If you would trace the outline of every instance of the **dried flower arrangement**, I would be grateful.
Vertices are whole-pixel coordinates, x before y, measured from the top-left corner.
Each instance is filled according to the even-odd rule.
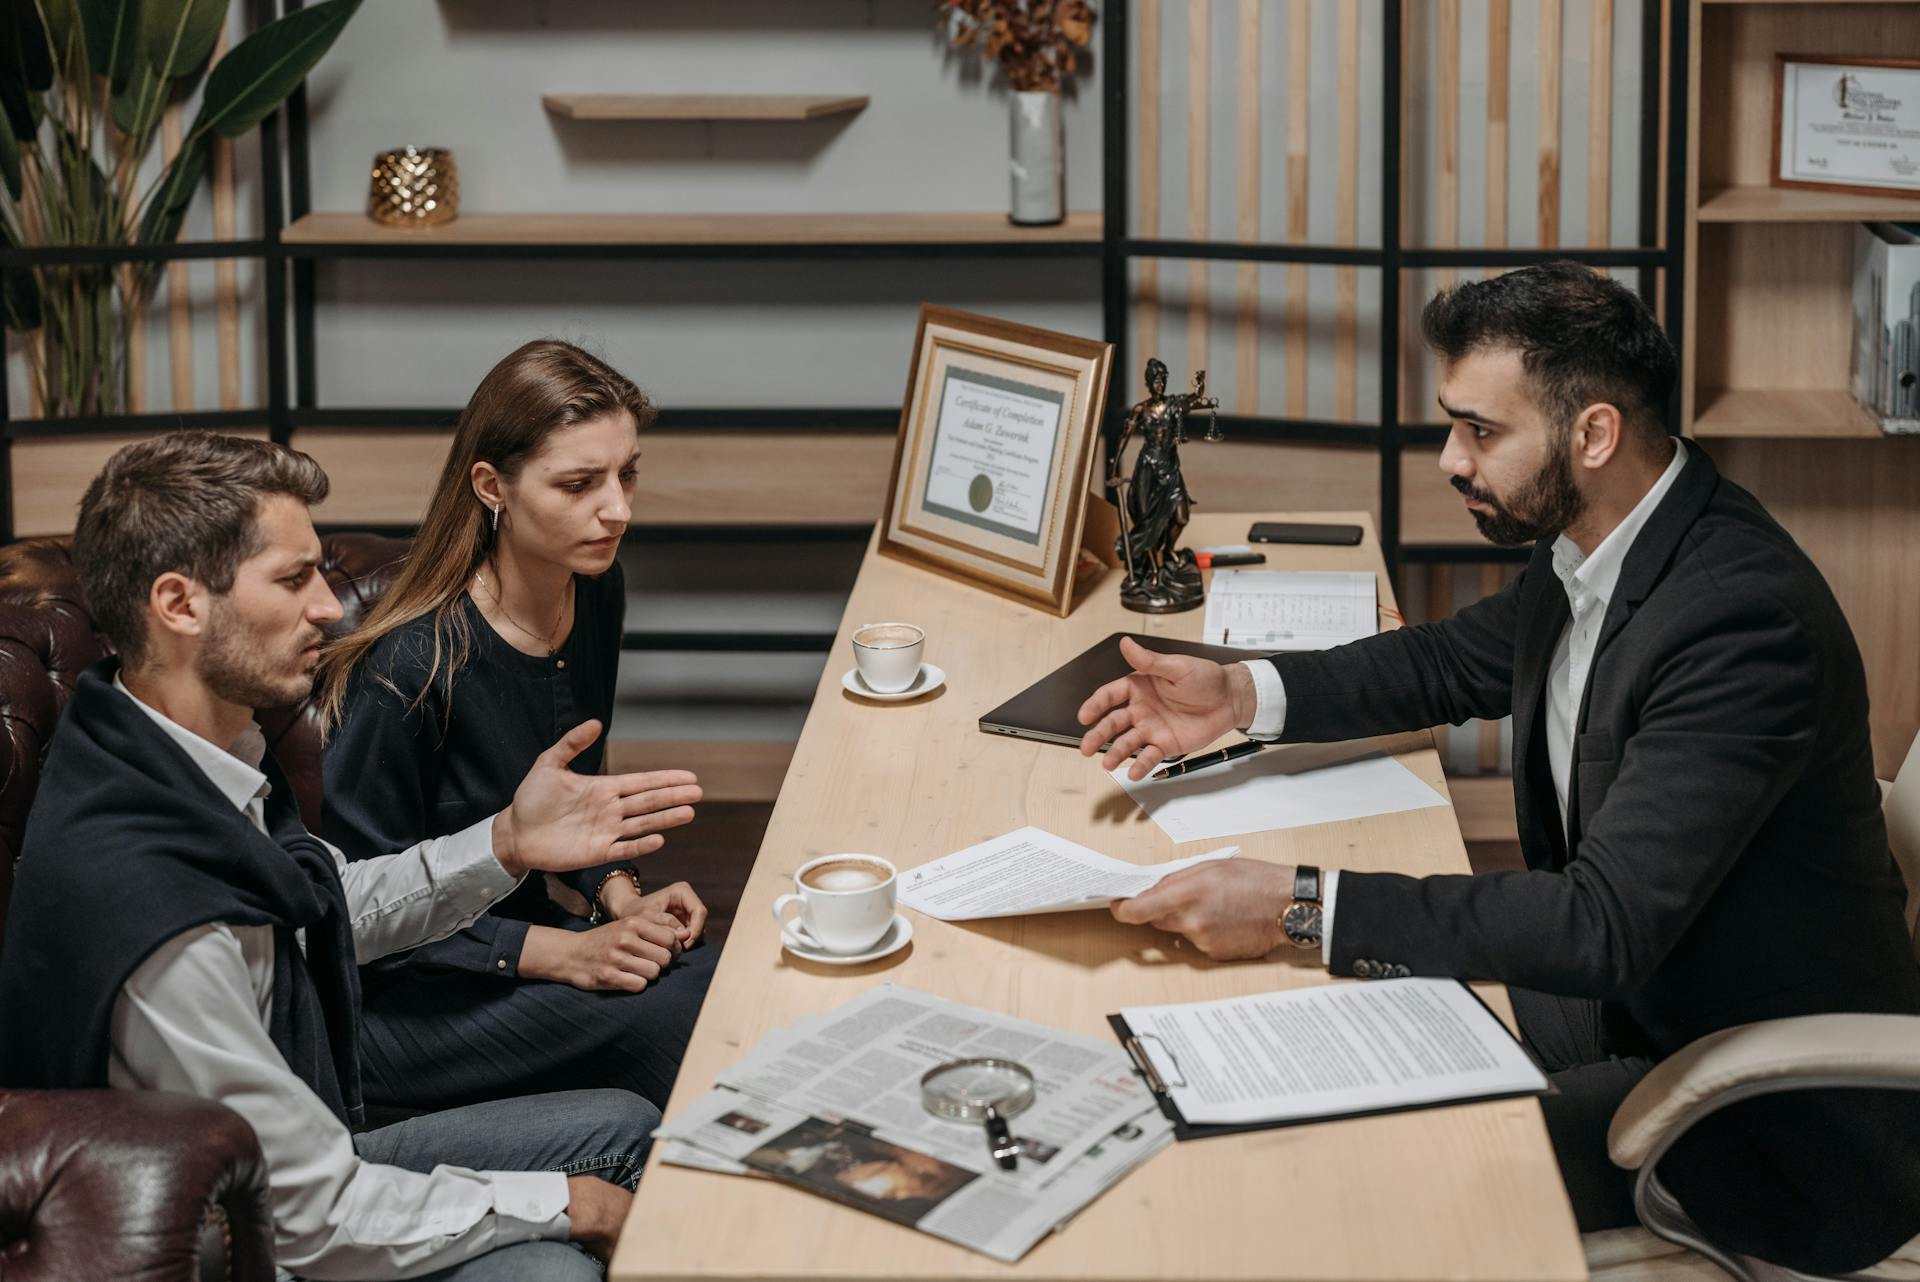
[[[1079,50],[1090,43],[1094,18],[1091,0],[936,0],[936,10],[946,23],[952,45],[961,49],[977,49],[984,58],[999,62],[1012,90],[1058,93],[1079,69]]]

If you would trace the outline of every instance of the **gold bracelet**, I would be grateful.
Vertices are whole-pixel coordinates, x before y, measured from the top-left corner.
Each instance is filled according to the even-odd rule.
[[[607,908],[602,897],[606,887],[614,878],[625,878],[633,887],[637,895],[644,893],[636,874],[629,868],[616,868],[607,873],[597,887],[593,898],[594,916],[593,920],[597,922],[611,920],[613,915]]]

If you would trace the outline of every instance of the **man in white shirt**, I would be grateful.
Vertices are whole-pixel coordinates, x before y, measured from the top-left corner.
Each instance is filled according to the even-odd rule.
[[[1563,262],[1462,285],[1428,304],[1423,328],[1444,369],[1439,403],[1454,424],[1440,464],[1488,539],[1503,545],[1535,544],[1527,567],[1505,590],[1435,623],[1387,632],[1341,648],[1223,665],[1122,644],[1136,672],[1097,691],[1082,708],[1083,751],[1141,778],[1169,755],[1203,748],[1229,729],[1291,741],[1339,740],[1512,715],[1516,806],[1526,871],[1420,878],[1231,860],[1184,872],[1112,910],[1118,920],[1178,931],[1214,959],[1253,958],[1293,945],[1342,976],[1444,975],[1509,983],[1522,1034],[1560,1088],[1542,1106],[1581,1227],[1590,1230],[1635,1222],[1630,1177],[1607,1161],[1606,1130],[1617,1105],[1657,1059],[1718,1028],[1832,1010],[1920,1013],[1920,990],[1874,777],[1864,670],[1846,620],[1818,571],[1752,496],[1719,476],[1706,452],[1669,439],[1664,426],[1675,355],[1646,307],[1622,285]],[[1876,1265],[1920,1229],[1920,1097],[1862,1091],[1803,1091],[1735,1104],[1700,1122],[1662,1161],[1661,1177],[1711,1239],[1742,1253],[1822,1276]]]
[[[324,626],[342,613],[324,577],[308,506],[326,497],[327,477],[311,459],[277,445],[184,432],[123,448],[88,489],[77,524],[75,555],[91,609],[119,654],[81,675],[54,739],[25,840],[0,970],[0,1006],[11,1028],[37,1030],[0,1050],[6,1084],[30,1087],[120,1087],[188,1093],[228,1104],[253,1126],[268,1163],[278,1264],[304,1278],[594,1279],[617,1238],[658,1112],[628,1091],[585,1091],[499,1102],[425,1116],[358,1135],[357,964],[445,936],[467,925],[533,871],[592,866],[658,849],[661,830],[689,820],[700,790],[686,771],[591,777],[566,767],[601,731],[589,721],[544,753],[500,815],[388,857],[350,864],[308,832],[253,720],[253,708],[289,705],[308,694]]]

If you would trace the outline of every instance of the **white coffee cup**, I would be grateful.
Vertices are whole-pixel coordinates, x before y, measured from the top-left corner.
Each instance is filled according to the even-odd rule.
[[[821,856],[805,863],[795,875],[796,893],[779,895],[771,906],[774,920],[806,946],[829,953],[848,954],[866,951],[879,941],[894,920],[897,888],[896,870],[888,860],[867,854],[845,853]],[[784,918],[785,907],[796,902],[801,906],[797,921]]]
[[[926,633],[916,625],[894,622],[863,625],[853,633],[852,642],[857,666],[861,677],[868,687],[879,693],[897,693],[908,689],[918,677]]]

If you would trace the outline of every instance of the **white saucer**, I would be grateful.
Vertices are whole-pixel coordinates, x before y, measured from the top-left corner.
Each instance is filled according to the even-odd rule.
[[[901,914],[896,913],[890,926],[871,949],[857,954],[839,954],[822,951],[802,942],[791,928],[781,931],[781,942],[786,949],[802,959],[825,965],[851,966],[883,958],[899,950],[912,940],[913,930],[911,922]]]
[[[923,662],[912,684],[902,691],[887,693],[876,691],[868,686],[856,667],[849,668],[843,675],[841,685],[850,693],[865,699],[886,702],[908,700],[931,692],[944,685],[945,673],[939,666]]]

